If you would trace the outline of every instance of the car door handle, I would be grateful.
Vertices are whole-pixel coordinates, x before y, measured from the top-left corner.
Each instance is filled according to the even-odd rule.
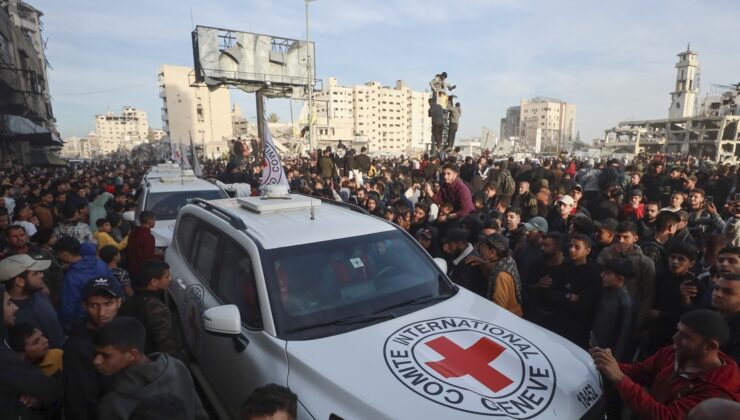
[[[176,278],[176,282],[180,288],[184,289],[183,290],[187,288],[187,287],[184,281],[183,280],[178,278],[177,280]]]

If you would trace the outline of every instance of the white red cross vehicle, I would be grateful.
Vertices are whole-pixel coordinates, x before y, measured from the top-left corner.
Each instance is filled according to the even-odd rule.
[[[601,381],[588,353],[563,338],[519,318],[495,304],[453,284],[444,273],[443,262],[433,260],[406,232],[353,206],[294,194],[275,198],[252,197],[244,199],[196,200],[182,208],[178,215],[173,240],[165,255],[173,276],[168,297],[178,315],[194,373],[221,418],[237,419],[240,405],[255,388],[271,382],[287,386],[299,396],[299,419],[393,419],[536,418],[559,419],[600,418],[605,408]]]

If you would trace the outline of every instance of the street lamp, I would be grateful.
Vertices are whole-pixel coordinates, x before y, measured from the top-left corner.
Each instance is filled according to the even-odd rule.
[[[308,86],[307,85],[308,101],[308,117],[309,139],[309,149],[314,151],[314,133],[313,114],[314,110],[313,101],[313,83],[312,76],[311,53],[311,48],[309,28],[309,3],[317,0],[304,0],[305,4],[306,34],[307,52],[306,58]]]

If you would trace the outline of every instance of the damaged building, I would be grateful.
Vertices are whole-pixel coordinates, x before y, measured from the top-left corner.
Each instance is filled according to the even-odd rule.
[[[717,97],[707,97],[702,101],[698,101],[699,87],[699,78],[697,53],[688,49],[678,55],[676,89],[671,94],[671,105],[666,119],[631,121],[620,122],[617,127],[606,130],[601,146],[604,154],[628,156],[643,153],[650,155],[659,153],[689,155],[718,162],[740,162],[740,147],[738,147],[740,118],[740,85],[726,86],[727,90]]]

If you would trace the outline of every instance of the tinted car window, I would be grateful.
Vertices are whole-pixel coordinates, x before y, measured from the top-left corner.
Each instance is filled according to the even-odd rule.
[[[183,216],[177,228],[177,235],[176,240],[178,244],[179,250],[184,259],[188,261],[191,256],[192,247],[196,224],[196,219],[190,216]]]
[[[168,220],[175,219],[180,209],[191,202],[194,198],[199,198],[207,200],[213,200],[227,197],[219,190],[202,190],[200,191],[187,191],[171,192],[153,193],[148,195],[146,199],[146,210],[152,211],[158,220]]]
[[[249,254],[230,240],[225,240],[220,255],[220,260],[227,263],[219,265],[218,282],[215,287],[216,293],[224,303],[236,305],[239,309],[242,322],[253,328],[262,328],[260,309],[252,263]]]
[[[211,283],[215,265],[218,259],[218,255],[219,235],[209,229],[204,227],[200,227],[197,232],[194,242],[194,253],[193,266],[196,271],[207,284]]]
[[[455,292],[452,286],[429,257],[413,240],[399,231],[395,231],[263,251],[261,258],[275,323],[281,338],[308,339],[347,331],[360,325],[320,328],[304,330],[312,325],[330,323],[334,320],[357,316],[365,316],[381,312],[386,308],[417,298],[450,295]],[[411,309],[398,308],[394,314],[420,309],[425,306],[415,306]],[[290,332],[300,330],[296,335]]]

